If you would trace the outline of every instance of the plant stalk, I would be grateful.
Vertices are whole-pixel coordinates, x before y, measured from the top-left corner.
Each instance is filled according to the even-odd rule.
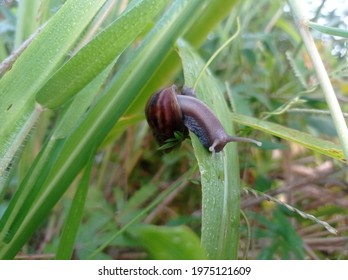
[[[306,8],[303,1],[297,0],[288,0],[292,10],[295,22],[299,28],[300,34],[305,45],[322,89],[337,131],[344,153],[346,160],[348,159],[348,132],[346,123],[341,109],[339,103],[328,75],[313,38],[309,30],[308,25],[308,20],[305,14]]]

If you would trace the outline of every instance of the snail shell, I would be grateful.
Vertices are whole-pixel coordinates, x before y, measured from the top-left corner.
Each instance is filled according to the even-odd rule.
[[[188,135],[188,130],[183,121],[183,116],[178,102],[177,97],[179,93],[178,89],[176,85],[172,85],[171,87],[165,88],[158,91],[151,96],[146,105],[145,113],[147,121],[156,139],[160,146],[165,145],[166,140],[174,138],[174,132],[181,132],[186,138]]]
[[[162,145],[169,139],[174,138],[174,132],[177,131],[182,133],[186,138],[188,135],[188,130],[192,131],[199,139],[200,143],[211,152],[220,152],[228,142],[250,142],[260,146],[261,142],[252,139],[233,136],[228,135],[225,131],[221,123],[210,108],[205,104],[196,98],[192,89],[184,87],[182,91],[184,95],[180,95],[177,87],[174,85],[158,91],[150,97],[145,110],[147,120],[159,144]]]

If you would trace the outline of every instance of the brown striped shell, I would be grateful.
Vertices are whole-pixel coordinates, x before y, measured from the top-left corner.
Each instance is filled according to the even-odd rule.
[[[188,130],[184,125],[182,112],[177,101],[178,89],[176,85],[172,85],[172,86],[158,91],[152,95],[146,105],[145,112],[147,121],[152,130],[155,137],[160,146],[164,145],[167,140],[175,138],[174,132],[181,132],[186,138],[188,135]]]

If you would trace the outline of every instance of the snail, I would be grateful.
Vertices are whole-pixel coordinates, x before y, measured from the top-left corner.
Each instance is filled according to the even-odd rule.
[[[174,132],[180,132],[186,139],[189,130],[197,136],[201,144],[211,152],[220,152],[228,142],[251,142],[261,147],[261,142],[254,140],[254,139],[231,136],[226,133],[222,125],[211,109],[205,104],[195,97],[193,90],[184,86],[180,95],[177,85],[172,85],[171,87],[165,88],[158,91],[152,95],[146,105],[145,112],[147,121],[156,139],[160,146],[164,144],[170,139],[175,137]]]

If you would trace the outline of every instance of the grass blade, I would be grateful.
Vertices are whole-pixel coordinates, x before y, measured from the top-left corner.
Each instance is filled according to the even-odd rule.
[[[90,178],[94,161],[94,150],[91,154],[90,159],[84,171],[82,176],[81,181],[77,189],[70,208],[60,240],[56,256],[57,260],[71,259],[73,252],[75,240],[82,219],[84,206],[87,196],[89,185]]]
[[[191,134],[191,137],[200,169],[202,186],[202,244],[207,252],[209,259],[237,259],[239,237],[240,195],[239,189],[240,185],[238,155],[235,143],[228,144],[225,148],[224,151],[213,156],[203,148],[196,137]],[[224,98],[219,82],[206,72],[198,83],[196,90],[197,95],[216,112],[224,127],[232,136],[234,134],[231,116]],[[188,44],[183,41],[178,42],[179,51],[184,67],[185,84],[190,87],[194,86],[195,81],[204,65],[203,61],[193,50]]]
[[[348,31],[340,28],[329,27],[317,24],[317,23],[310,21],[308,23],[309,27],[310,27],[318,31],[329,35],[342,37],[344,38],[348,38]]]
[[[345,162],[344,154],[342,148],[338,145],[332,142],[325,140],[323,140],[309,134],[277,124],[270,122],[250,117],[243,115],[233,113],[233,120],[236,122],[273,135],[292,142],[297,143],[308,148],[328,156]]]
[[[125,48],[144,30],[149,22],[166,4],[167,0],[159,1],[137,1],[130,6],[126,11],[104,30],[98,34],[95,38],[84,47],[63,66],[59,69],[37,94],[36,99],[43,106],[52,109],[59,107],[71,98],[90,82],[94,78],[118,56],[122,53]],[[154,2],[156,2],[156,8],[154,8]]]

